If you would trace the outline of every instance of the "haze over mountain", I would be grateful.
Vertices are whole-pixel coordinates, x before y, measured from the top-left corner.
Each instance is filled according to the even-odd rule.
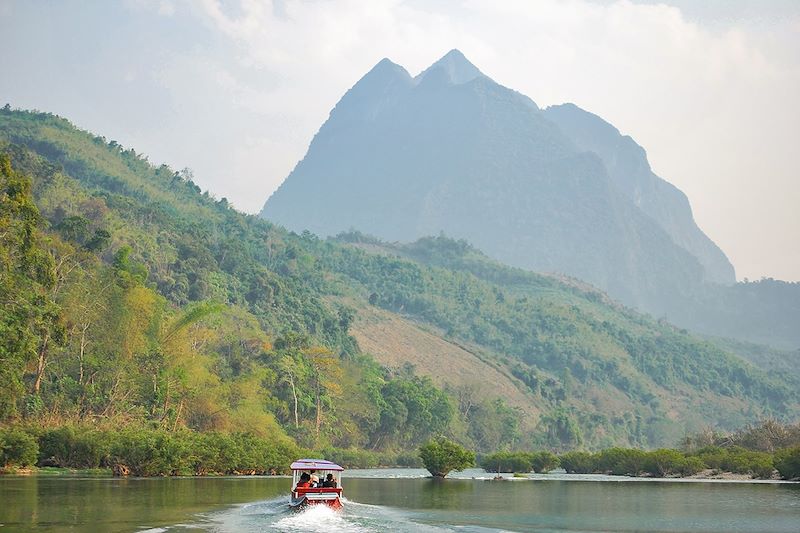
[[[623,136],[616,128],[599,117],[572,104],[564,104],[547,108],[544,112],[546,117],[556,123],[580,149],[592,152],[601,157],[610,177],[621,192],[629,197],[634,204],[651,217],[667,232],[674,242],[692,253],[704,267],[708,281],[729,284],[735,281],[734,269],[729,260],[716,244],[695,224],[688,198],[678,188],[654,174],[651,169],[644,149],[629,136]]]
[[[465,239],[501,262],[529,269],[564,273],[592,283],[624,302],[655,313],[673,312],[705,282],[734,283],[734,269],[723,253],[695,224],[688,201],[679,190],[652,173],[642,147],[599,118],[570,104],[542,110],[528,97],[492,81],[457,50],[453,50],[416,77],[385,58],[344,95],[313,140],[305,157],[267,202],[260,215],[296,231],[307,230],[326,237],[353,228],[388,240],[407,241],[441,233]]]

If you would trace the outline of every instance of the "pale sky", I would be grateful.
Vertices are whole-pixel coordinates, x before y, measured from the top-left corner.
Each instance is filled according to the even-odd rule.
[[[668,1],[588,0],[415,0],[219,1],[211,0],[47,1],[0,0],[0,105],[45,110],[64,116],[84,128],[147,154],[152,163],[193,169],[196,183],[244,211],[256,213],[305,152],[310,141],[342,94],[384,56],[406,67],[413,76],[454,47],[496,81],[528,95],[542,107],[570,101],[606,119],[645,148],[655,172],[687,193],[699,225],[723,250],[735,265],[738,277],[800,280],[800,166],[796,161],[800,138],[800,2],[793,0],[672,0]]]

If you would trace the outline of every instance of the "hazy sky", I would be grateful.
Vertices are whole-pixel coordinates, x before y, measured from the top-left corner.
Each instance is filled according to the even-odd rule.
[[[0,103],[54,112],[89,130],[147,154],[152,162],[193,169],[197,183],[243,210],[255,213],[303,155],[309,142],[341,95],[384,56],[417,73],[455,47],[492,78],[531,97],[542,107],[570,101],[605,118],[645,147],[655,172],[687,193],[699,224],[727,253],[741,278],[773,277],[800,281],[800,103],[800,1],[688,0],[655,1],[567,0],[469,0],[217,1],[213,0],[49,1],[0,0]]]

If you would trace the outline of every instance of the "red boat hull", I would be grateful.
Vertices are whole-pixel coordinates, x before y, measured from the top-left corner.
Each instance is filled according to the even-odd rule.
[[[331,500],[315,500],[311,501],[304,497],[301,502],[297,503],[290,503],[290,507],[294,510],[301,510],[311,506],[323,505],[331,508],[339,512],[343,507],[341,502],[339,499]]]
[[[334,489],[326,488],[299,488],[292,492],[289,505],[293,509],[302,509],[310,505],[325,505],[335,510],[342,510],[341,495],[341,488]]]

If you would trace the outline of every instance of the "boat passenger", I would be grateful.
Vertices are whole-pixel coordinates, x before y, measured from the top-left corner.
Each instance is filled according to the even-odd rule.
[[[337,488],[337,483],[333,476],[333,474],[329,473],[326,478],[324,482],[322,483],[322,487],[329,488]]]
[[[304,472],[301,476],[296,488],[307,488],[311,487],[310,478],[309,474]]]
[[[319,479],[319,477],[315,474],[311,474],[310,479],[311,485],[309,486],[316,488],[320,486]]]

